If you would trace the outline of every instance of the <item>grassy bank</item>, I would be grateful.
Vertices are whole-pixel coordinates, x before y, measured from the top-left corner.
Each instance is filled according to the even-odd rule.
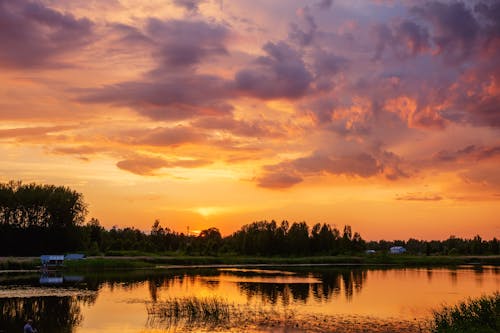
[[[250,265],[254,264],[279,265],[327,264],[350,265],[389,265],[399,267],[455,266],[471,264],[486,265],[496,265],[500,266],[500,256],[469,256],[465,257],[445,256],[332,256],[296,257],[253,257],[231,256],[142,256],[110,257],[92,257],[82,261],[67,262],[68,269],[78,270],[126,269],[143,268],[152,268],[158,266],[167,266],[174,265],[178,266],[189,265]]]
[[[491,296],[484,296],[480,298],[466,301],[454,306],[444,308],[434,312],[431,327],[431,332],[436,333],[493,333],[500,332],[500,293],[496,293]]]
[[[400,267],[454,266],[471,264],[480,265],[491,265],[500,266],[500,256],[425,256],[391,255],[355,256],[322,256],[300,257],[271,257],[221,256],[196,256],[174,255],[168,256],[142,253],[134,255],[126,252],[126,255],[114,256],[90,257],[84,260],[76,261],[66,261],[65,268],[74,271],[128,270],[135,269],[153,268],[158,266],[209,265],[250,265],[254,264],[277,265],[315,265],[326,264],[349,265],[384,265]],[[8,257],[10,258],[0,258],[0,270],[36,269],[40,262],[38,258]]]
[[[40,266],[40,261],[38,258],[30,257],[0,257],[0,270],[29,270],[36,269],[39,264]]]

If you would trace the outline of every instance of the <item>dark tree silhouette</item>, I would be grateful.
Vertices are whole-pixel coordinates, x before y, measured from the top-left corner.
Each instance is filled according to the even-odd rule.
[[[239,230],[224,238],[216,227],[204,230],[197,236],[178,233],[161,224],[160,220],[155,220],[149,233],[130,227],[105,229],[97,219],[93,218],[83,225],[87,210],[82,194],[63,186],[28,184],[12,181],[7,183],[0,183],[0,255],[37,255],[52,252],[84,251],[88,254],[101,254],[119,255],[125,251],[135,251],[165,253],[175,252],[190,255],[216,255],[223,254],[274,256],[335,255],[342,254],[361,254],[366,248],[385,253],[393,246],[404,246],[408,254],[429,255],[439,254],[452,255],[468,255],[500,254],[499,241],[495,238],[487,242],[478,235],[471,239],[463,239],[452,236],[448,239],[443,241],[434,240],[428,241],[414,239],[389,241],[384,240],[365,242],[358,232],[353,232],[351,226],[345,225],[342,232],[326,223],[317,223],[310,229],[306,222],[293,222],[283,221],[279,224],[275,221],[259,221],[244,225]]]

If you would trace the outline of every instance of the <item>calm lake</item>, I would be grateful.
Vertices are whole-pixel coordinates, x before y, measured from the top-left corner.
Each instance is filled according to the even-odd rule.
[[[322,266],[318,267],[246,267],[163,269],[148,271],[93,273],[86,275],[63,275],[41,276],[35,273],[18,273],[0,272],[0,332],[21,332],[25,318],[33,318],[35,326],[40,333],[85,333],[138,332],[142,333],[212,331],[239,332],[419,332],[426,324],[432,310],[444,304],[454,304],[469,297],[474,297],[500,290],[500,267],[465,266],[456,268],[422,268],[390,269],[341,266]]]

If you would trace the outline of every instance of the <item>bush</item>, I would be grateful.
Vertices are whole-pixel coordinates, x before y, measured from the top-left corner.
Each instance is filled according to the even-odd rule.
[[[438,311],[434,311],[433,316],[433,320],[431,324],[431,331],[435,333],[456,333],[460,332],[475,333],[496,333],[500,331],[500,293],[497,292],[491,296],[484,296],[477,299],[470,299],[457,305],[449,307],[445,307]]]

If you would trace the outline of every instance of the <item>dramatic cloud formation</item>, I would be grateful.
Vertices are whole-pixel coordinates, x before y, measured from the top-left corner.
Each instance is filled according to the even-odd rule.
[[[237,88],[243,93],[259,98],[265,99],[282,98],[297,98],[303,96],[306,92],[312,80],[312,77],[308,70],[299,53],[284,42],[274,43],[270,42],[263,45],[263,50],[266,52],[267,56],[258,57],[253,68],[244,69],[236,73],[235,79]]]
[[[390,48],[396,57],[403,59],[416,56],[418,54],[426,51],[430,48],[429,34],[426,28],[420,26],[414,22],[409,20],[405,20],[399,22],[390,28],[385,24],[380,24],[375,29],[378,36],[378,43],[376,49],[375,59],[380,59],[386,48]]]
[[[407,212],[406,205],[433,207],[407,222],[419,227],[421,220],[450,220],[458,214],[462,230],[469,228],[465,219],[483,219],[485,229],[494,232],[493,211],[498,211],[500,140],[500,2],[491,0],[455,1],[440,0],[406,1],[291,0],[259,1],[258,6],[247,1],[185,0],[151,1],[146,5],[125,1],[0,0],[0,144],[2,180],[17,179],[75,184],[89,193],[92,208],[118,224],[116,201],[102,200],[130,192],[130,201],[172,188],[175,194],[153,208],[136,210],[152,212],[143,220],[156,218],[155,211],[167,219],[179,218],[184,224],[194,217],[180,214],[205,206],[231,206],[251,220],[289,214],[302,218],[325,219],[336,217],[359,221],[369,230],[379,221],[399,221],[392,211]],[[470,210],[455,213],[465,205],[454,206],[457,201],[470,203]],[[228,215],[226,229],[240,217]],[[346,203],[333,209],[332,202]],[[362,204],[368,212],[357,212]]]
[[[2,47],[0,51],[0,66],[24,68],[48,66],[52,67],[56,66],[69,65],[62,60],[61,56],[66,53],[76,51],[92,40],[92,31],[93,25],[92,21],[86,18],[78,19],[69,13],[61,13],[45,6],[39,2],[22,0],[18,1],[11,1],[1,0],[0,5],[0,20],[1,24],[0,35],[0,43]]]
[[[156,19],[150,19],[147,23],[146,30],[148,34],[158,45],[158,49],[155,53],[160,61],[160,67],[168,69],[175,69],[196,64],[210,56],[215,55],[226,55],[227,51],[225,47],[224,42],[228,35],[228,29],[223,25],[199,21],[169,20],[164,21]]]
[[[462,159],[474,161],[479,161],[483,159],[486,159],[495,157],[500,156],[500,146],[488,147],[480,147],[473,145],[471,145],[461,149],[451,152],[445,150],[437,152],[434,157],[436,161],[449,162],[455,162]]]
[[[231,83],[219,76],[207,74],[198,74],[193,66],[208,60],[212,56],[228,55],[224,43],[229,31],[223,25],[201,21],[164,20],[148,19],[144,35],[136,30],[122,25],[120,29],[126,31],[125,44],[142,43],[147,40],[157,61],[155,70],[144,74],[144,80],[124,82],[98,88],[85,89],[80,98],[81,102],[102,103],[132,107],[139,113],[156,120],[174,120],[191,118],[197,115],[224,115],[231,111],[232,106],[223,100],[230,96],[232,90]]]
[[[158,80],[146,80],[142,82],[126,82],[100,88],[87,90],[79,100],[83,102],[100,103],[108,103],[114,105],[131,107],[140,114],[156,120],[179,120],[192,118],[196,116],[211,115],[216,116],[231,113],[232,106],[223,101],[222,97],[229,95],[227,83],[218,77],[209,75],[201,75],[193,74],[189,76],[173,74]]]
[[[277,187],[283,188],[293,186],[307,176],[322,174],[343,175],[353,177],[353,176],[366,178],[378,175],[384,175],[389,180],[396,180],[402,177],[408,177],[408,174],[402,170],[402,161],[398,156],[390,152],[383,151],[375,153],[374,155],[363,152],[355,154],[335,156],[330,156],[317,152],[309,156],[303,157],[290,161],[283,162],[276,165],[270,165],[265,167],[265,173],[258,179],[260,187],[268,187],[272,188]],[[275,185],[280,183],[280,187]],[[286,175],[285,179],[282,175]]]
[[[412,11],[432,25],[434,32],[433,40],[438,48],[438,52],[442,54],[449,60],[455,62],[465,60],[471,53],[474,48],[479,32],[479,25],[470,9],[468,9],[464,3],[460,2],[443,3],[434,1],[426,3],[422,6],[412,8]]]

